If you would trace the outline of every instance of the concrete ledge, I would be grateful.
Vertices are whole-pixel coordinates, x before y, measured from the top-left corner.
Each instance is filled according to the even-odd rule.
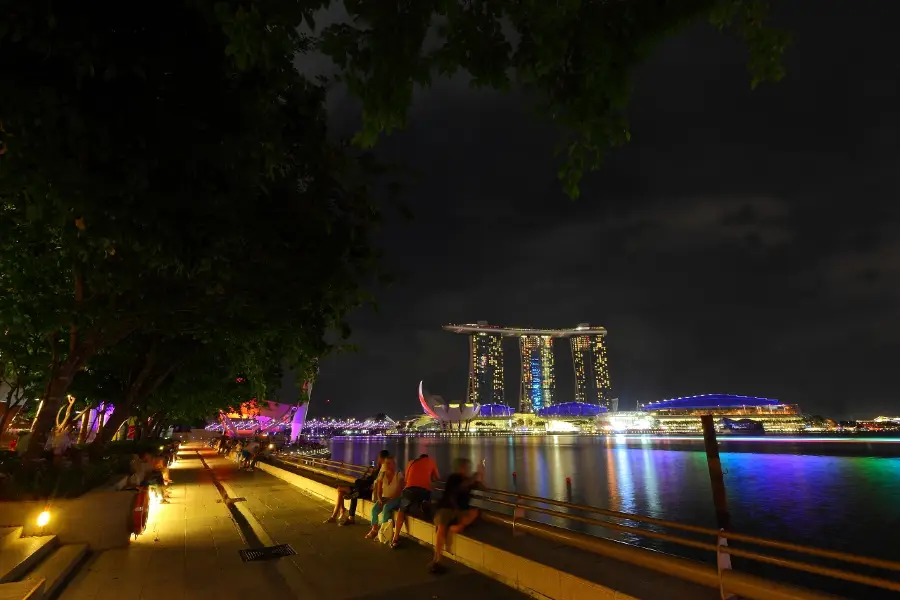
[[[27,581],[0,584],[0,600],[41,600],[45,597],[44,590],[44,581],[25,580]]]
[[[127,546],[131,535],[131,516],[136,491],[112,491],[108,488],[89,492],[77,498],[55,499],[46,501],[0,502],[0,526],[23,526],[22,536],[56,535],[62,544],[88,544],[94,551]],[[37,526],[38,515],[46,510],[50,512],[50,521],[44,528]]]
[[[639,600],[635,597],[552,567],[536,562],[467,535],[450,535],[450,542],[442,554],[447,557],[471,568],[539,600]],[[257,468],[286,482],[334,506],[338,494],[335,488],[270,464],[260,463]],[[436,529],[431,523],[410,517],[402,535],[433,548]],[[359,500],[357,517],[369,522],[372,505],[371,501]]]

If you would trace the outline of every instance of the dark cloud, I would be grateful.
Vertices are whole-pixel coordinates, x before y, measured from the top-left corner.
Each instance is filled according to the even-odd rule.
[[[522,326],[561,326],[587,322],[607,326],[613,387],[625,406],[675,395],[716,392],[771,396],[800,404],[810,412],[859,417],[896,411],[892,363],[900,344],[900,205],[897,201],[900,143],[900,46],[882,2],[793,2],[779,18],[794,34],[785,82],[751,91],[740,43],[701,26],[667,43],[637,75],[631,111],[633,142],[611,153],[602,171],[587,178],[580,201],[565,199],[555,178],[556,132],[533,115],[527,97],[469,90],[463,77],[417,93],[409,129],[384,141],[378,151],[385,160],[400,161],[416,173],[403,194],[416,216],[411,223],[390,219],[382,235],[388,266],[400,275],[400,283],[379,292],[380,311],[363,310],[354,316],[356,352],[325,360],[311,410],[321,415],[327,397],[333,414],[416,413],[415,387],[424,378],[433,392],[454,399],[464,392],[467,363],[465,339],[440,330],[443,323],[479,320]],[[336,129],[347,132],[359,122],[353,103],[337,88],[331,100]],[[570,361],[563,345],[557,351],[561,397],[571,392]],[[518,389],[515,347],[507,344],[507,389],[510,402]]]

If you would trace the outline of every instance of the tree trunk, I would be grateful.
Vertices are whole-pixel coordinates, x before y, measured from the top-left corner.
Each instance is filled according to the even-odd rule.
[[[56,417],[60,408],[67,399],[67,393],[70,387],[74,370],[68,362],[61,366],[51,381],[45,398],[33,428],[33,434],[24,458],[30,459],[39,458],[48,440],[56,425]]]
[[[91,445],[92,449],[96,452],[106,443],[110,441],[121,426],[129,417],[129,407],[120,403],[114,405],[114,409],[107,420],[99,430]]]
[[[5,433],[12,420],[12,416],[13,408],[8,402],[7,407],[3,414],[0,417],[0,438]]]
[[[91,423],[91,409],[90,404],[85,410],[82,417],[82,421],[77,441],[78,444],[84,444],[86,443],[90,425]]]
[[[6,408],[0,418],[0,438],[5,434],[12,421],[13,409],[18,407],[19,408],[24,407],[24,402],[21,397],[17,399],[17,402],[13,403],[13,396],[16,390],[11,387],[6,399]]]

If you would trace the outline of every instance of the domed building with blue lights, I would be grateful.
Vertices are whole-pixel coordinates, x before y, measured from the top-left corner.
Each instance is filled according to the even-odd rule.
[[[775,399],[737,395],[721,394],[705,394],[701,395],[665,399],[642,405],[640,410],[652,418],[655,427],[665,432],[680,433],[702,433],[701,416],[711,414],[716,418],[718,428],[725,431],[734,431],[788,433],[801,431],[804,427],[804,420],[797,405],[783,403]]]

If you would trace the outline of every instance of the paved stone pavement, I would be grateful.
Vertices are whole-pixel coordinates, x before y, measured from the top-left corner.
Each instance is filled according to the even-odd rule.
[[[399,549],[391,550],[385,545],[363,538],[369,527],[364,520],[353,526],[340,526],[322,523],[330,514],[332,507],[281,480],[261,471],[250,473],[235,470],[216,460],[216,469],[236,497],[246,498],[246,506],[275,543],[289,543],[299,555],[293,561],[304,576],[304,580],[317,597],[331,599],[350,598],[411,600],[416,599],[428,600],[457,598],[502,600],[523,599],[525,595],[468,568],[448,560],[446,572],[438,576],[429,573],[426,568],[433,551],[407,539]]]
[[[410,542],[397,551],[363,538],[366,526],[339,527],[321,523],[330,514],[326,504],[263,472],[247,473],[237,471],[233,462],[201,449],[202,458],[188,447],[172,470],[171,504],[156,506],[146,532],[128,547],[101,552],[91,557],[60,595],[60,600],[225,600],[244,598],[299,597],[310,600],[343,598],[408,600],[456,598],[501,600],[526,598],[523,594],[456,563],[449,563],[447,573],[436,577],[425,570],[431,551]],[[260,543],[245,522],[223,503],[215,480],[225,482],[238,497],[246,497],[246,506],[276,543],[290,543],[298,555],[273,561],[243,563],[237,551]]]

